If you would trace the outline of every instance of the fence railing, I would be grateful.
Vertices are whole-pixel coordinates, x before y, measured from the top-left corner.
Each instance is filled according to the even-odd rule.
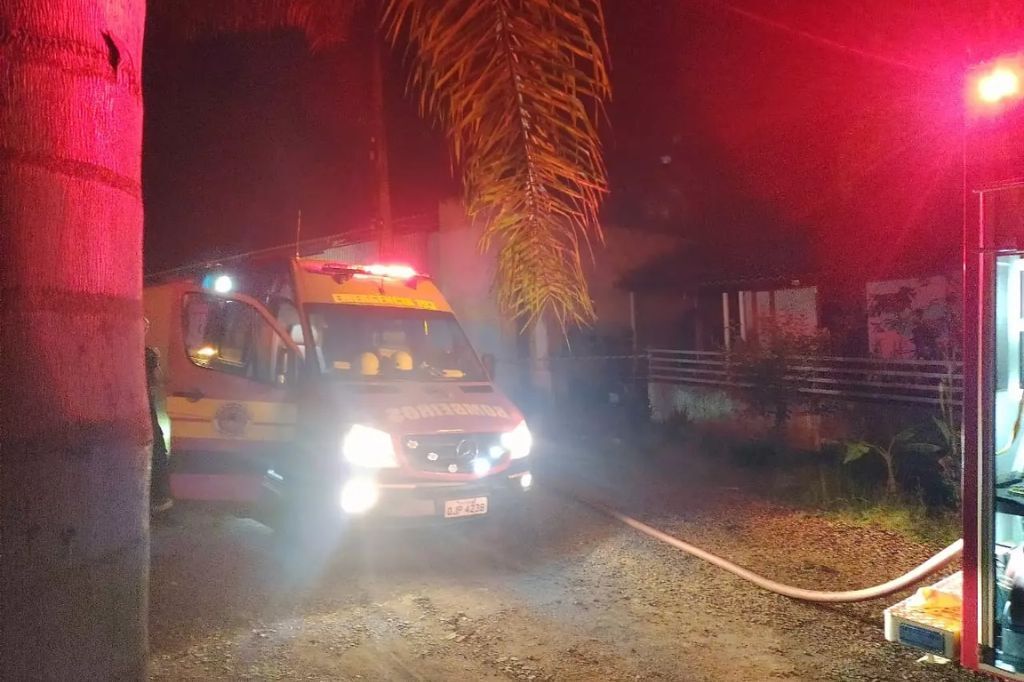
[[[723,352],[650,349],[648,375],[650,382],[727,387],[753,388],[774,382],[775,387],[810,395],[871,401],[913,403],[938,405],[943,399],[948,399],[950,405],[959,406],[962,402],[962,364],[954,361],[903,360],[838,357],[805,357],[787,359],[783,370],[759,374],[757,368],[748,363],[733,361]]]
[[[569,391],[583,387],[590,390],[602,388],[609,391],[620,392],[626,389],[644,392],[647,380],[649,357],[647,353],[636,354],[556,356],[539,365],[550,367],[556,381]]]

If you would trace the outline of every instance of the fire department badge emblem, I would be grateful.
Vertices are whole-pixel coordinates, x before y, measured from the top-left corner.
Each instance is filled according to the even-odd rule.
[[[231,437],[239,437],[243,435],[248,424],[251,420],[251,416],[245,405],[238,403],[226,403],[217,410],[214,419],[214,423],[217,431],[223,435]]]

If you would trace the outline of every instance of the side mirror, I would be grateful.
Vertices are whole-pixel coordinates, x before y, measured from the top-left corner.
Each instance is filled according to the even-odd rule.
[[[494,355],[489,353],[487,353],[481,356],[481,360],[489,379],[494,380],[496,375],[496,359]]]

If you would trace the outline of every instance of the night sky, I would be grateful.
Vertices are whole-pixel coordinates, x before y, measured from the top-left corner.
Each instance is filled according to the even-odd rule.
[[[240,35],[187,43],[151,20],[147,28],[144,161],[146,264],[148,272],[204,259],[287,243],[295,239],[297,215],[302,210],[302,239],[368,228],[372,223],[376,190],[371,169],[368,122],[369,62],[366,30],[346,45],[311,56],[298,32]],[[436,221],[437,198],[459,193],[459,184],[451,177],[444,140],[439,132],[418,117],[415,104],[405,97],[405,78],[400,60],[387,52],[387,100],[393,208],[398,230]]]
[[[954,266],[960,227],[959,75],[965,63],[1000,53],[1022,34],[1024,9],[990,11],[991,2],[857,0],[849,3],[746,0],[729,5],[712,1],[612,0],[606,3],[615,97],[608,111],[606,138],[612,193],[605,211],[606,223],[674,233],[713,251],[777,249],[805,254],[806,269],[837,273],[945,268]],[[296,212],[302,209],[304,238],[367,227],[372,217],[373,187],[368,160],[366,31],[343,48],[312,56],[296,34],[242,35],[185,44],[151,21],[147,32],[145,172],[147,269],[151,271],[201,258],[284,243],[294,238]],[[403,97],[404,77],[400,60],[392,58],[388,71],[388,101],[394,212],[410,226],[430,221],[438,198],[458,192],[441,135],[416,117],[415,107]]]

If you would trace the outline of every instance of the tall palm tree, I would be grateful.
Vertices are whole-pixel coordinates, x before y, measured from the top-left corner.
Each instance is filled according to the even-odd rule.
[[[146,7],[144,0],[4,0],[0,12],[0,220],[0,609],[0,670],[11,679],[143,679],[146,672],[146,604],[148,569],[148,426],[142,349],[141,298],[142,211],[140,186],[142,41]],[[408,44],[424,111],[442,123],[461,166],[470,210],[488,219],[484,244],[499,246],[499,297],[508,313],[532,318],[549,309],[562,323],[592,319],[593,313],[580,266],[581,251],[601,234],[595,216],[606,182],[594,123],[608,91],[599,0],[388,0],[384,14],[388,37]],[[344,40],[357,0],[231,0],[170,3],[193,11],[196,25],[267,29],[293,26],[305,31],[314,50]]]
[[[0,675],[6,679],[141,679],[146,671],[146,593],[149,552],[147,491],[149,434],[142,353],[141,290],[142,209],[140,175],[142,120],[141,66],[145,0],[5,0],[0,3],[0,263],[0,643]]]

